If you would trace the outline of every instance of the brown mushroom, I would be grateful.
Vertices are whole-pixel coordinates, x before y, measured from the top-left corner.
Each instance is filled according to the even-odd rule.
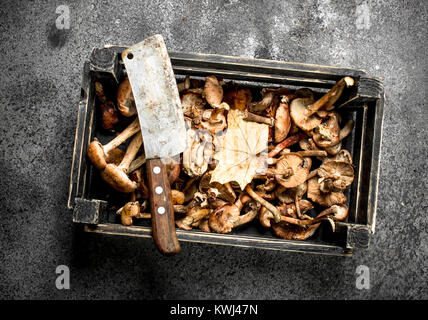
[[[247,192],[250,197],[251,197],[272,213],[274,218],[275,222],[277,222],[281,221],[281,214],[279,210],[273,205],[271,203],[264,199],[256,192],[251,188],[249,184],[245,187],[244,191]]]
[[[107,164],[106,159],[109,155],[109,153],[124,142],[130,137],[139,131],[140,127],[138,118],[136,118],[129,126],[107,144],[103,146],[100,142],[96,139],[90,143],[87,150],[87,154],[92,163],[97,169],[101,170],[105,168]]]
[[[281,97],[281,102],[276,110],[275,119],[275,128],[274,139],[275,143],[279,143],[286,138],[290,130],[291,126],[291,120],[289,110],[289,97],[285,95]]]
[[[322,148],[326,148],[334,146],[340,142],[339,138],[340,128],[338,118],[338,114],[334,112],[329,112],[326,116],[322,121],[320,125],[313,129],[313,140],[318,147]]]
[[[323,163],[329,161],[333,160],[336,161],[343,161],[347,162],[352,165],[353,163],[353,161],[352,156],[348,150],[344,149],[342,149],[335,155],[331,157],[327,157],[323,159]]]
[[[180,205],[184,203],[184,199],[185,199],[184,193],[178,190],[172,189],[171,192],[171,200],[173,205],[177,204]]]
[[[331,160],[325,162],[319,167],[318,172],[319,179],[320,185],[320,190],[323,192],[329,192],[333,191],[336,192],[344,190],[350,186],[354,179],[354,173],[352,165],[346,161],[337,161]]]
[[[189,74],[188,76],[187,74],[184,81],[177,84],[177,88],[180,93],[190,88],[191,82]]]
[[[192,118],[200,118],[204,109],[204,107],[206,103],[201,97],[201,95],[195,93],[189,92],[183,95],[181,99],[181,103],[184,116],[186,116]]]
[[[146,207],[147,203],[146,201],[141,204],[137,201],[133,201],[127,203],[115,213],[121,216],[121,221],[124,226],[130,226],[134,223],[132,218],[149,218],[151,217],[150,213],[143,213]]]
[[[279,88],[263,88],[261,91],[262,96],[262,100],[255,102],[250,105],[250,111],[255,112],[259,112],[263,111],[269,107],[273,101],[276,95],[281,95],[290,94],[290,90],[286,88],[281,87]]]
[[[300,206],[299,205],[299,201],[307,191],[307,183],[305,182],[293,188],[285,188],[281,185],[275,192],[276,195],[279,200],[287,204],[292,203],[294,202],[296,210],[297,216],[298,218],[303,219],[303,215],[302,215]]]
[[[106,102],[100,106],[101,118],[101,125],[104,130],[112,131],[113,132],[114,131],[114,127],[119,121],[118,115],[117,111],[113,102],[109,101]]]
[[[211,232],[211,230],[209,226],[209,218],[204,218],[200,220],[199,227],[201,231],[207,232]]]
[[[199,184],[199,190],[204,193],[208,191],[208,189],[210,189],[215,188],[218,192],[218,198],[219,198],[231,203],[234,203],[236,199],[236,194],[235,192],[229,183],[222,184],[217,182],[210,182],[211,180],[212,172],[214,171],[208,171],[202,176],[200,181]]]
[[[268,210],[264,207],[261,207],[259,214],[259,220],[262,226],[268,228],[272,226],[271,222],[274,218],[273,214]],[[289,216],[293,218],[297,218],[297,210],[295,204],[290,204],[286,205],[283,205],[277,208],[282,216]],[[302,214],[306,218],[311,218],[304,214],[309,210],[313,209],[313,205],[307,200],[300,200],[298,204],[301,209]]]
[[[322,118],[317,113],[320,109],[331,110],[331,106],[335,103],[340,96],[344,88],[352,86],[354,84],[354,80],[348,76],[340,80],[322,97],[314,102],[313,98],[297,98],[292,101],[290,107],[290,114],[295,124],[305,132],[308,133],[321,124]]]
[[[276,145],[273,149],[269,151],[268,156],[268,158],[272,158],[279,154],[282,150],[297,143],[301,140],[305,138],[306,138],[306,136],[302,134],[299,133],[291,136],[290,136],[281,142]]]
[[[274,169],[269,167],[268,173],[274,174],[277,182],[286,188],[293,188],[305,182],[309,173],[310,168],[311,164],[310,158],[305,158],[295,153],[289,153],[282,156],[276,164]]]
[[[142,154],[136,157],[131,163],[128,170],[128,173],[131,173],[138,169],[146,162],[146,158],[144,153],[142,153]]]
[[[345,195],[341,192],[322,192],[320,188],[320,184],[318,181],[319,178],[317,176],[308,180],[308,186],[307,197],[314,202],[324,207],[329,207],[335,204],[341,204],[345,203],[347,199],[346,199]]]
[[[336,144],[325,148],[326,151],[331,155],[335,155],[339,153],[341,149],[342,145],[341,141],[347,137],[352,131],[355,122],[353,120],[349,120],[341,130],[340,128],[339,137],[339,142]]]
[[[188,210],[186,216],[180,219],[176,219],[175,222],[177,226],[181,229],[186,230],[190,230],[192,229],[192,225],[201,220],[207,216],[211,213],[212,209],[206,208],[202,208],[199,206],[194,206]]]
[[[334,103],[338,100],[342,93],[345,87],[350,87],[354,85],[354,80],[350,77],[345,77],[336,82],[336,83],[330,90],[314,103],[306,108],[305,112],[306,116],[310,116],[319,110],[324,110],[329,111],[334,108]]]
[[[213,108],[217,108],[222,102],[223,98],[223,89],[220,83],[216,77],[214,76],[207,76],[205,80],[204,90],[204,94],[205,98],[209,105],[213,107]]]
[[[321,223],[314,224],[307,227],[288,223],[281,221],[280,223],[272,225],[272,229],[275,235],[283,239],[290,240],[305,240],[314,235],[315,231],[317,230]]]
[[[222,107],[226,104],[224,103],[220,104],[217,108],[213,109],[204,110],[202,114],[201,127],[209,131],[213,134],[220,132],[225,129],[227,125],[226,118],[224,112],[226,109]]]
[[[221,207],[217,209],[212,212],[209,218],[209,225],[210,229],[218,233],[230,233],[232,229],[238,226],[245,224],[254,219],[257,215],[260,205],[253,205],[252,209],[244,215],[240,215],[241,210],[247,202],[251,200],[249,196],[243,193],[242,193],[238,199],[234,204],[228,204]]]
[[[347,218],[349,210],[348,211],[348,207],[345,203],[340,205],[333,205],[330,207],[322,211],[319,215],[319,217],[330,215],[333,215],[332,218],[337,221],[343,221]]]
[[[212,136],[210,132],[206,130],[196,130],[192,128],[187,130],[187,145],[185,150],[183,153],[183,167],[184,171],[187,175],[191,177],[195,177],[200,176],[207,171],[210,160],[214,151],[213,149]]]
[[[128,169],[131,162],[134,158],[142,144],[142,134],[137,134],[131,141],[121,162],[118,166],[110,163],[106,165],[104,169],[101,173],[102,178],[108,183],[115,189],[120,192],[127,193],[133,192],[137,187],[137,183],[129,178],[127,174]]]
[[[126,77],[119,85],[116,96],[117,98],[117,103],[118,109],[121,114],[126,117],[130,117],[137,114],[137,111],[134,98],[133,95],[131,86],[128,77]]]

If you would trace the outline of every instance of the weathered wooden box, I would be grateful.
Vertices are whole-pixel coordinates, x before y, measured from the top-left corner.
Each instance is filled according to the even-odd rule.
[[[326,92],[336,81],[345,76],[352,76],[356,81],[356,85],[336,102],[337,109],[343,118],[355,120],[356,124],[352,134],[343,141],[343,147],[351,152],[355,166],[356,177],[347,194],[349,209],[349,215],[346,222],[336,222],[336,232],[322,225],[313,237],[305,241],[295,241],[283,240],[272,235],[270,230],[266,230],[255,223],[228,234],[207,233],[197,230],[186,231],[177,229],[177,236],[180,241],[186,241],[222,245],[337,255],[352,255],[354,248],[367,248],[375,228],[377,196],[384,102],[384,92],[381,80],[367,75],[365,71],[316,65],[234,57],[208,54],[194,54],[169,52],[176,78],[180,79],[187,75],[198,77],[214,75],[253,87],[280,85],[292,88],[307,87],[318,93]],[[119,53],[126,48],[118,46],[110,46],[93,50],[89,59],[84,65],[82,85],[78,113],[69,192],[68,207],[73,210],[73,222],[83,224],[85,231],[108,234],[151,238],[151,227],[149,221],[143,221],[131,227],[122,226],[114,211],[108,209],[108,201],[101,196],[105,185],[101,180],[98,173],[87,160],[86,151],[89,142],[96,136],[102,143],[112,138],[103,135],[97,128],[97,110],[95,103],[94,81],[100,81],[115,86],[126,74]]]

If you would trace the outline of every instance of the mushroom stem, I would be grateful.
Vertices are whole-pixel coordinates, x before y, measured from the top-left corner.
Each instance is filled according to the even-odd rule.
[[[130,137],[140,130],[138,119],[135,119],[128,127],[117,136],[104,146],[95,138],[89,145],[87,149],[87,155],[91,162],[97,169],[102,170],[106,167],[107,163],[106,158],[108,158],[110,153]]]
[[[284,149],[297,143],[306,137],[305,135],[298,133],[300,134],[293,135],[287,138],[275,146],[268,154],[268,158],[272,158],[274,157]]]
[[[178,83],[177,86],[178,91],[181,92],[190,88],[190,79],[189,75],[186,75],[184,82]]]
[[[349,120],[345,125],[340,131],[339,136],[339,141],[341,141],[345,138],[351,133],[355,123],[354,120]]]
[[[137,134],[132,140],[129,145],[121,162],[118,167],[118,168],[122,170],[126,173],[128,173],[128,170],[131,163],[134,159],[140,148],[142,144],[142,136],[141,134]]]
[[[321,157],[327,157],[328,155],[326,151],[322,150],[306,150],[304,151],[300,151],[294,152],[304,157],[308,157],[312,156]]]
[[[311,225],[319,223],[323,221],[326,221],[331,219],[327,216],[317,217],[313,219],[309,220],[309,219],[302,220],[293,218],[286,216],[281,216],[281,221],[284,221],[293,224],[303,226]]]
[[[274,218],[275,222],[279,222],[281,219],[281,215],[279,210],[273,205],[264,199],[259,195],[248,185],[245,188],[245,190],[249,195],[251,197],[256,201],[258,202],[267,209],[274,215]]]
[[[316,170],[311,171],[308,176],[306,180],[306,181],[318,175],[318,169],[314,169]]]
[[[141,154],[141,155],[134,159],[131,163],[128,170],[128,173],[131,173],[140,168],[146,161],[146,159],[145,154]]]
[[[252,113],[248,111],[244,111],[244,115],[243,120],[259,123],[264,124],[266,124],[272,127],[275,123],[275,121],[274,119],[269,117],[265,117]]]
[[[259,211],[260,208],[260,204],[259,207],[251,210],[245,214],[244,215],[240,215],[234,222],[233,224],[235,228],[236,227],[245,224],[253,220],[257,215]]]
[[[131,124],[112,140],[105,145],[104,146],[104,153],[107,154],[112,150],[120,145],[130,137],[132,136],[139,131],[140,131],[140,127],[138,118],[136,118]]]
[[[306,116],[310,116],[322,108],[329,110],[332,105],[336,102],[342,93],[345,87],[349,87],[354,84],[354,80],[350,77],[344,77],[337,82],[325,95],[312,104],[306,108],[305,113]]]
[[[299,219],[303,219],[303,216],[300,210],[299,202],[299,198],[297,193],[296,191],[295,197],[295,201],[296,213]]]
[[[119,192],[128,193],[133,192],[137,187],[137,183],[131,180],[127,174],[128,169],[131,162],[135,157],[142,143],[142,138],[141,134],[137,134],[133,139],[129,145],[127,149],[123,159],[119,165],[119,166],[110,163],[106,165],[104,169],[101,173],[101,177],[109,184]]]

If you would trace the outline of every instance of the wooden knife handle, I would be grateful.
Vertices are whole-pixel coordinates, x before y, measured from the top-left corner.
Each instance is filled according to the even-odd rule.
[[[171,191],[166,172],[166,167],[160,159],[148,159],[146,162],[146,168],[148,177],[150,201],[152,218],[152,234],[155,243],[160,252],[166,255],[173,255],[181,251],[180,245],[176,236],[174,214],[171,197]]]

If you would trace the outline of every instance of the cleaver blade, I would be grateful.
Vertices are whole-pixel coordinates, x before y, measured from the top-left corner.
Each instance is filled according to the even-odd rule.
[[[171,199],[171,188],[169,184],[165,166],[161,159],[178,155],[186,149],[186,132],[181,103],[175,78],[170,59],[162,35],[155,35],[137,44],[133,45],[122,52],[122,59],[126,68],[137,110],[143,140],[146,159],[146,168],[151,211],[152,233],[154,241],[160,252],[166,255],[174,255],[181,250],[179,243],[176,236],[173,207]]]

